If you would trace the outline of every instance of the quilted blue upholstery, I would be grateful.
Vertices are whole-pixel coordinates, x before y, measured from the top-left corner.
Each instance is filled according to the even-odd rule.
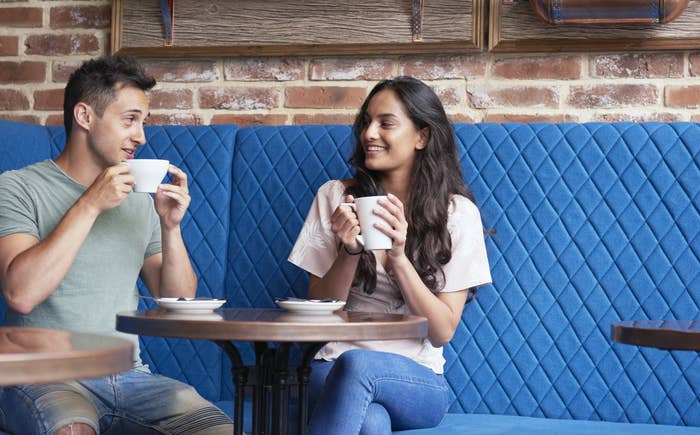
[[[188,173],[190,194],[192,198],[190,207],[183,221],[183,236],[188,247],[194,268],[199,278],[198,295],[223,297],[227,248],[226,243],[229,223],[231,168],[236,126],[189,126],[148,126],[146,130],[147,144],[138,150],[137,157],[146,158],[165,158]],[[220,400],[222,384],[230,381],[229,372],[223,372],[222,363],[223,355],[217,346],[207,341],[141,337],[142,359],[158,372],[184,381],[195,386],[204,397],[210,400]],[[47,127],[0,121],[2,157],[0,161],[0,171],[19,168],[40,160],[56,157],[65,144],[65,133],[63,127]]]
[[[700,318],[700,126],[692,123],[594,124],[455,124],[463,172],[476,197],[486,227],[496,231],[486,239],[495,283],[480,290],[476,301],[468,305],[451,345],[446,346],[446,375],[453,393],[451,413],[504,414],[548,418],[700,426],[700,361],[696,352],[664,351],[610,343],[610,323],[626,319]],[[238,130],[233,126],[181,127],[148,127],[149,144],[140,152],[143,157],[165,156],[189,172],[193,201],[183,229],[200,281],[199,293],[220,296],[223,288],[230,306],[272,306],[274,297],[289,294],[304,296],[309,277],[285,261],[318,187],[328,179],[349,177],[350,127],[342,126],[247,127]],[[228,362],[214,346],[204,341],[145,339],[143,356],[156,370],[195,385],[210,400],[228,400],[232,397]],[[3,151],[0,170],[15,168],[57,154],[64,140],[62,129],[1,122]],[[500,429],[506,434],[511,420],[505,419]],[[445,427],[465,421],[450,417]]]
[[[652,318],[698,318],[700,269],[700,170],[700,127],[695,124],[461,124],[455,126],[463,171],[482,211],[485,226],[497,232],[486,240],[495,284],[481,289],[475,302],[467,306],[454,339],[446,349],[447,375],[454,397],[450,412],[507,414],[541,417],[700,426],[700,363],[697,353],[660,351],[610,343],[610,324],[618,320]],[[241,129],[236,140],[227,293],[234,306],[271,306],[274,297],[290,293],[303,297],[308,277],[285,261],[318,187],[328,179],[347,177],[350,130],[348,126],[302,126],[294,127],[249,127]]]

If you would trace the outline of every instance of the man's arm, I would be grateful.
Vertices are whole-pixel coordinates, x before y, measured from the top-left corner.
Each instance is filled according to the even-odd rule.
[[[13,234],[0,238],[0,283],[6,303],[14,310],[22,314],[27,314],[52,294],[65,277],[97,218],[103,211],[118,206],[128,194],[133,183],[133,177],[129,175],[127,165],[117,165],[104,171],[67,212],[48,237],[40,241],[36,237],[26,234]]]
[[[183,171],[171,164],[169,171],[173,176],[173,184],[162,184],[154,196],[156,211],[160,218],[162,246],[162,253],[152,255],[145,260],[141,272],[141,277],[154,297],[193,297],[196,291],[197,279],[190,262],[189,256],[182,237],[180,225],[190,201],[187,184],[187,176]]]

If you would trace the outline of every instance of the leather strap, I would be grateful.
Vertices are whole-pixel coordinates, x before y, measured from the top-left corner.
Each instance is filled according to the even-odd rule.
[[[174,46],[174,0],[160,0],[160,6],[163,25],[164,33],[164,46]]]
[[[423,26],[424,4],[424,0],[412,0],[412,39],[414,42],[423,40],[422,34]]]

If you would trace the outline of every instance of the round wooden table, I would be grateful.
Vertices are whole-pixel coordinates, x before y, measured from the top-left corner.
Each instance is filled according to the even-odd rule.
[[[0,386],[57,382],[85,378],[93,378],[121,372],[133,368],[133,343],[123,338],[50,329],[19,327],[0,327]]]
[[[310,363],[317,352],[325,343],[332,341],[355,341],[423,338],[427,336],[427,320],[422,317],[407,315],[337,311],[331,314],[298,314],[279,309],[237,308],[225,308],[206,314],[181,314],[160,310],[142,310],[117,314],[117,330],[141,335],[212,340],[224,350],[231,360],[233,367],[233,382],[236,390],[234,405],[234,434],[242,434],[243,420],[243,401],[247,385],[253,388],[253,433],[286,434],[289,389],[289,385],[298,385],[299,403],[298,434],[306,433],[306,388],[310,371]],[[238,350],[232,342],[254,342],[257,364],[249,367],[244,364]],[[303,350],[302,362],[296,369],[296,377],[292,376],[289,365],[289,347],[296,342]]]
[[[652,347],[669,350],[689,350],[700,351],[700,320],[631,320],[614,323],[611,328],[612,340],[616,342],[635,345]]]

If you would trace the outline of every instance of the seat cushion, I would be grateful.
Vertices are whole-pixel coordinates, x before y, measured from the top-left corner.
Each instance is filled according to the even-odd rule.
[[[404,435],[452,434],[467,435],[504,435],[508,434],[527,435],[553,435],[557,434],[578,435],[597,435],[604,434],[627,435],[651,435],[700,434],[700,428],[696,427],[676,426],[648,424],[616,423],[584,420],[571,420],[540,418],[505,415],[479,414],[448,414],[438,427],[427,429],[399,431],[393,433]]]

